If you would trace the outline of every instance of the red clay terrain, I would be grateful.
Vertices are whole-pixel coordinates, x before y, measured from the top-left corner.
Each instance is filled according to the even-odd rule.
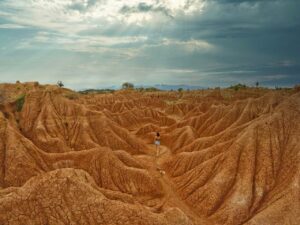
[[[221,89],[197,91],[144,92],[131,90],[102,94],[80,94],[67,89],[35,83],[0,84],[0,224],[53,225],[68,224],[139,225],[300,225],[300,93],[296,89],[286,90],[271,90],[259,88],[248,88],[240,90]],[[161,135],[160,153],[157,157],[153,139],[158,130]]]

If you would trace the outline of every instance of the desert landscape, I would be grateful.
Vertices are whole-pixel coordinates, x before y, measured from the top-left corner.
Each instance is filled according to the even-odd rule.
[[[279,90],[262,88],[214,89],[187,91],[168,91],[120,90],[109,93],[80,93],[53,85],[41,85],[37,82],[21,83],[12,84],[0,84],[0,166],[0,224],[53,225],[68,224],[143,225],[300,225],[300,152],[300,95],[299,88],[283,89]],[[161,144],[157,153],[154,138],[159,131]]]
[[[0,0],[0,225],[300,225],[300,0],[59,0]]]

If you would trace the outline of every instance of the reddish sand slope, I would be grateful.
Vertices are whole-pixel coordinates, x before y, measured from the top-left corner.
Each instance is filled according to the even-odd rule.
[[[68,90],[50,86],[43,86],[36,83],[0,84],[0,155],[0,224],[95,224],[112,225],[116,224],[199,225],[275,225],[300,225],[300,94],[293,90],[276,91],[261,89],[249,89],[237,91],[225,90],[215,90],[176,92],[154,92],[118,91],[112,94],[92,94],[82,95]],[[160,131],[162,143],[158,157],[153,142],[156,131]],[[19,100],[21,95],[25,96],[21,109]]]

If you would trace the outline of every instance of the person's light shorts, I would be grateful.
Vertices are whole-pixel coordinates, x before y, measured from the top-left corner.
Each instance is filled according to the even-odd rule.
[[[155,143],[155,145],[160,145],[160,141],[156,140]]]

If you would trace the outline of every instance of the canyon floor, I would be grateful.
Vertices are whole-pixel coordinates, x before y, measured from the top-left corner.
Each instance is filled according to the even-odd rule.
[[[29,225],[83,225],[87,224],[114,225],[294,225],[300,225],[300,92],[295,89],[274,90],[261,88],[246,88],[238,90],[224,89],[215,89],[191,91],[152,91],[122,90],[111,93],[93,93],[81,94],[70,90],[49,85],[43,85],[32,83],[0,84],[0,225],[24,224]],[[161,133],[161,145],[157,156],[154,141],[156,131]]]

